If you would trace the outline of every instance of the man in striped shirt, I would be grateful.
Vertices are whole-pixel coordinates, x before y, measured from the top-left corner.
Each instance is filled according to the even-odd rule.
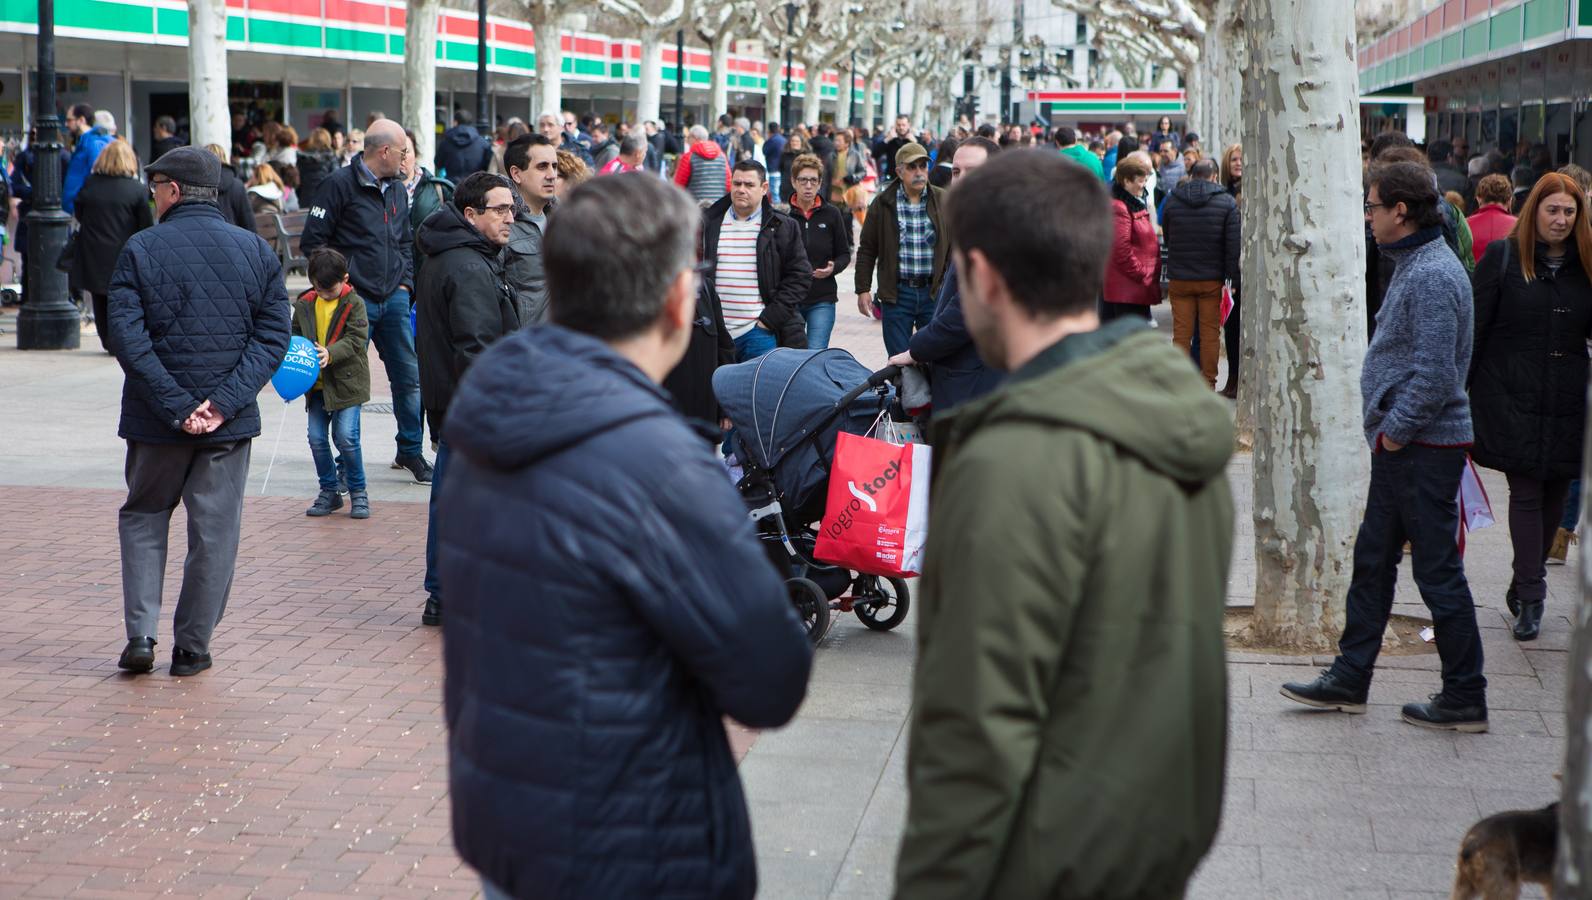
[[[748,160],[736,164],[731,172],[730,193],[704,211],[703,258],[714,265],[707,282],[721,306],[725,326],[734,342],[737,362],[755,359],[779,346],[806,348],[805,327],[797,309],[806,299],[812,283],[811,269],[798,222],[773,209],[768,200],[766,172],[761,164]]]

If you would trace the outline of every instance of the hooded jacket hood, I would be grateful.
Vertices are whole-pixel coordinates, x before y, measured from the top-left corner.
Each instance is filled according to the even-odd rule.
[[[691,151],[706,159],[711,159],[716,158],[722,155],[720,147],[715,142],[711,140],[702,141],[692,145]]]
[[[456,147],[465,148],[476,146],[481,140],[481,136],[473,125],[456,125],[445,133],[444,137]]]
[[[481,464],[499,470],[515,470],[576,445],[627,422],[647,417],[676,415],[664,390],[605,344],[590,336],[552,325],[522,331],[493,345],[479,358],[459,388],[448,411],[445,429],[448,443]]]
[[[281,201],[284,195],[283,189],[274,183],[268,182],[262,184],[249,187],[248,190],[251,194],[256,194],[269,201],[277,202]]]
[[[472,226],[456,208],[449,204],[438,209],[423,221],[416,235],[416,246],[428,257],[461,247],[470,247],[487,256],[497,256],[502,248],[494,244]]]
[[[1067,337],[1012,374],[1005,389],[950,414],[951,442],[958,443],[970,431],[1006,421],[1026,421],[1088,431],[1140,458],[1150,468],[1184,484],[1203,484],[1223,474],[1236,444],[1231,412],[1190,367],[1187,358],[1137,320],[1122,319],[1090,332]]]
[[[1204,207],[1213,197],[1226,194],[1226,190],[1219,183],[1195,179],[1183,183],[1176,186],[1173,191],[1174,195],[1187,204],[1194,207]]]

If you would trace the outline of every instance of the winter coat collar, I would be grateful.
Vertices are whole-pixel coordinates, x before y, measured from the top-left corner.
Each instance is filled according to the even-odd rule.
[[[1112,199],[1123,202],[1130,213],[1145,211],[1147,207],[1145,201],[1141,198],[1131,195],[1118,184],[1112,184]]]
[[[1413,250],[1432,241],[1442,238],[1442,226],[1431,226],[1390,244],[1378,244],[1379,252],[1396,256],[1404,255]]]
[[[215,202],[202,200],[184,200],[170,208],[166,212],[160,219],[161,223],[192,217],[208,217],[224,221],[220,208]]]
[[[1040,377],[1073,362],[1091,357],[1105,351],[1131,334],[1149,327],[1147,323],[1135,317],[1126,317],[1107,323],[1092,331],[1069,335],[1044,350],[1011,374],[1010,381],[1015,383]]]

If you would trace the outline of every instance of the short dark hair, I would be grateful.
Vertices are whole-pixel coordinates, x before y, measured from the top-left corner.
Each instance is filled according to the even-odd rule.
[[[1447,162],[1453,154],[1453,147],[1451,142],[1445,139],[1437,139],[1427,143],[1427,157],[1433,162]]]
[[[1098,150],[1103,152],[1105,148],[1105,145],[1103,141],[1097,139],[1095,140],[1091,140],[1088,146],[1088,150],[1091,152]]]
[[[755,172],[758,176],[761,182],[766,183],[768,179],[767,175],[767,171],[763,165],[753,160],[748,159],[737,162],[732,169],[732,179],[734,172],[747,171]]]
[[[1444,216],[1439,207],[1439,196],[1430,168],[1414,162],[1402,161],[1372,166],[1369,176],[1369,186],[1377,190],[1380,203],[1389,208],[1403,202],[1407,210],[1406,219],[1422,229],[1443,224]]]
[[[92,121],[94,114],[94,109],[92,105],[84,103],[80,103],[72,106],[69,111],[69,116],[73,118],[83,119]]]
[[[975,147],[985,149],[987,156],[993,156],[1002,149],[1001,145],[990,139],[978,136],[974,136],[961,141],[958,145],[957,149],[964,147]]]
[[[1383,151],[1393,147],[1402,146],[1413,146],[1413,142],[1404,132],[1388,131],[1377,135],[1373,138],[1370,148],[1370,155],[1373,160],[1381,156]]]
[[[1212,158],[1202,158],[1194,163],[1188,170],[1189,177],[1198,180],[1213,180],[1219,173],[1219,166],[1216,160]]]
[[[474,172],[457,185],[453,200],[455,208],[461,213],[467,209],[475,209],[479,210],[485,206],[485,199],[490,190],[498,188],[506,188],[513,194],[514,186],[507,177],[489,172]]]
[[[770,122],[767,126],[767,130],[769,134],[775,134],[780,133],[781,129],[780,123],[776,122]]]
[[[176,123],[173,117],[166,115],[161,115],[155,121],[155,126],[172,134],[176,133]]]
[[[505,149],[503,159],[504,169],[515,168],[522,170],[528,169],[530,148],[536,146],[548,146],[556,149],[557,145],[550,139],[540,133],[532,132],[516,138],[508,143]]]
[[[1129,135],[1124,135],[1119,141],[1117,147],[1119,160],[1134,152],[1140,149],[1140,144],[1136,137]]]
[[[976,135],[982,137],[993,139],[997,131],[995,127],[987,122],[979,126],[976,130]]]
[[[603,121],[597,121],[592,124],[591,129],[594,132],[600,131],[604,134],[609,134],[610,132],[609,126]]]
[[[341,253],[327,246],[314,251],[309,255],[307,263],[307,272],[312,285],[319,290],[328,290],[341,283],[348,273],[346,259]]]
[[[1109,197],[1098,176],[1051,151],[1035,149],[1001,153],[966,175],[946,197],[944,217],[953,247],[964,254],[976,249],[1000,272],[1018,303],[1031,314],[1047,319],[1092,310],[1103,285],[1105,268],[1114,235]]]
[[[550,220],[544,242],[544,261],[550,300],[550,319],[557,324],[607,341],[619,340],[645,332],[658,320],[670,283],[695,260],[698,228],[702,216],[693,200],[683,190],[650,174],[629,173],[589,180],[573,189]],[[619,210],[645,210],[641,215],[615,214]]]
[[[1068,126],[1058,126],[1054,133],[1054,140],[1057,145],[1063,147],[1070,146],[1076,143],[1077,139],[1075,130]]]
[[[474,122],[474,117],[470,110],[460,107],[455,110],[453,118],[456,125],[472,125]]]

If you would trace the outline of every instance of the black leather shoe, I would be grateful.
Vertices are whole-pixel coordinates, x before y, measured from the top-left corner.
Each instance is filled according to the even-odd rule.
[[[1506,607],[1512,616],[1519,616],[1520,612],[1520,606],[1517,591],[1512,583],[1506,592]]]
[[[416,484],[430,485],[433,475],[433,467],[422,455],[412,457],[400,457],[394,460],[393,468],[407,470]]]
[[[212,657],[208,654],[195,654],[178,647],[173,650],[172,662],[169,671],[172,676],[180,677],[194,675],[212,667]]]
[[[148,673],[153,669],[155,660],[154,648],[157,642],[153,637],[137,637],[129,639],[118,661],[118,667],[136,674]]]
[[[440,598],[431,594],[426,600],[422,616],[422,624],[429,626],[440,626],[442,617],[442,604]]]
[[[1521,603],[1517,621],[1513,629],[1513,635],[1517,641],[1531,641],[1537,639],[1540,628],[1540,622],[1544,612],[1545,601],[1525,601]]]
[[[1465,733],[1482,733],[1488,731],[1488,716],[1485,704],[1462,706],[1453,704],[1440,693],[1432,695],[1429,703],[1407,703],[1402,709],[1402,718],[1407,723],[1428,729],[1453,731]]]
[[[1329,667],[1322,671],[1321,676],[1309,683],[1285,683],[1279,691],[1282,695],[1299,703],[1316,708],[1331,709],[1353,714],[1365,714],[1369,687],[1352,685],[1335,675]]]

